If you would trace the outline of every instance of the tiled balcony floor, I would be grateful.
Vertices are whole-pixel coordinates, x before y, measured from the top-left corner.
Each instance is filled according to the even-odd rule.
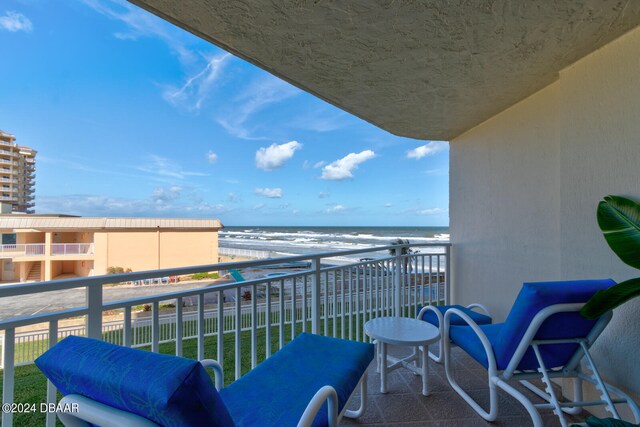
[[[499,416],[496,422],[490,423],[483,420],[448,384],[443,366],[430,360],[429,384],[430,396],[421,395],[422,379],[406,369],[401,368],[388,374],[388,393],[381,395],[379,378],[373,362],[368,371],[368,405],[365,414],[357,420],[343,418],[341,425],[429,427],[442,426],[515,426],[532,426],[531,420],[521,404],[503,391],[499,389]],[[452,350],[457,381],[470,395],[481,403],[484,408],[488,408],[489,399],[486,370],[458,348]],[[545,426],[560,426],[558,419],[550,410],[540,411]],[[398,357],[408,355],[411,350],[407,348],[394,348],[390,346],[389,353]],[[543,402],[530,392],[518,385],[534,403]],[[583,418],[567,417],[567,421],[580,422],[589,415],[585,413]],[[354,398],[353,407],[357,407],[359,400]]]

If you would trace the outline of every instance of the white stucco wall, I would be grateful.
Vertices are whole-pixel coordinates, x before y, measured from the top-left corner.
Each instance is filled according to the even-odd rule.
[[[450,213],[453,260],[454,300],[459,303],[482,302],[487,304],[499,320],[503,320],[524,281],[613,277],[618,282],[640,274],[619,261],[606,244],[596,223],[596,206],[603,196],[616,193],[640,200],[640,27],[562,71],[556,82],[452,141],[450,149]],[[640,298],[614,311],[614,319],[594,349],[603,373],[612,382],[640,395],[640,370],[637,359],[640,348]]]

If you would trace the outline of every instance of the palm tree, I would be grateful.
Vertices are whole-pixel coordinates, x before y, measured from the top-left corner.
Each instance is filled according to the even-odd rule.
[[[400,256],[403,256],[415,253],[418,251],[415,251],[409,247],[410,241],[407,239],[397,238],[390,243],[393,245],[403,245],[400,249]],[[404,274],[406,279],[408,279],[407,276],[410,270],[411,257],[402,257],[403,260],[401,268],[401,274]],[[388,250],[390,255],[396,256],[396,248],[391,248]],[[406,281],[405,279],[405,283],[409,283]]]

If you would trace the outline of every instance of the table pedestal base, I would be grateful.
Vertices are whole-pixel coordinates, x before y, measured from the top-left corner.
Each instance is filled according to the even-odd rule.
[[[425,397],[429,395],[428,384],[428,345],[413,348],[413,354],[401,359],[387,355],[387,344],[379,341],[375,341],[376,351],[377,371],[380,373],[381,393],[387,393],[387,374],[399,368],[403,367],[413,372],[414,374],[422,376],[422,393]]]

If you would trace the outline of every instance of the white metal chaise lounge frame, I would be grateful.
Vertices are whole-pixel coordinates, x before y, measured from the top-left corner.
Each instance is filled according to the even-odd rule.
[[[444,317],[441,312],[441,311],[436,308],[436,306],[426,305],[419,312],[416,318],[417,320],[421,320],[427,311],[432,311],[438,319],[438,326],[440,334],[440,337],[444,337]],[[433,360],[438,363],[442,363],[444,360],[443,345],[441,340],[439,347],[439,354],[436,354],[431,351],[428,352],[429,357]],[[472,310],[476,308],[480,310],[487,316],[491,317],[489,310],[483,305],[478,303],[474,303],[466,306],[466,308]]]
[[[103,427],[119,427],[123,426],[134,427],[155,427],[159,426],[152,421],[139,415],[118,409],[77,394],[71,394],[63,397],[59,402],[57,415],[65,427],[88,427],[93,424]],[[361,416],[366,409],[367,393],[367,373],[365,372],[358,385],[350,397],[341,413],[337,413],[338,401],[336,390],[328,385],[321,388],[317,391],[307,406],[298,423],[298,427],[306,427],[311,426],[315,418],[325,401],[328,405],[328,418],[330,427],[337,427],[342,417],[357,418]],[[203,367],[212,369],[215,375],[215,386],[218,391],[222,389],[224,384],[224,377],[222,365],[215,360],[205,359],[200,361]],[[360,407],[356,410],[347,410],[348,405],[358,389],[360,389]],[[61,408],[74,409],[66,412]]]
[[[488,338],[478,325],[466,314],[456,308],[448,309],[444,317],[444,327],[443,344],[446,376],[453,389],[481,416],[488,421],[495,421],[498,415],[498,405],[497,386],[511,395],[523,405],[531,417],[534,427],[543,427],[543,422],[537,409],[553,409],[563,427],[568,425],[563,413],[576,414],[585,406],[604,405],[606,410],[616,419],[620,417],[614,405],[620,403],[626,403],[630,408],[635,418],[636,423],[640,422],[640,408],[629,396],[614,386],[604,383],[589,353],[589,348],[606,327],[612,317],[611,310],[600,318],[586,338],[575,338],[548,340],[535,340],[534,337],[546,319],[555,314],[566,312],[577,312],[584,306],[583,302],[573,304],[559,304],[548,306],[536,314],[505,370],[498,372],[494,353]],[[488,413],[466,392],[458,385],[453,376],[451,368],[451,343],[449,338],[450,320],[453,315],[459,316],[469,325],[480,340],[487,356],[488,368],[488,381],[490,397],[490,408]],[[544,344],[576,343],[580,346],[561,370],[550,370],[546,368],[539,349]],[[574,378],[574,402],[560,402],[553,389],[551,382],[551,378]],[[531,371],[523,372],[515,370],[531,345],[534,351],[539,364],[538,372]],[[548,402],[535,405],[522,393],[506,382],[510,379],[519,380],[524,386]],[[583,401],[582,381],[591,382],[600,394],[600,400]],[[528,379],[541,379],[545,386],[544,391],[529,382]],[[584,356],[591,375],[582,372],[580,363]],[[609,393],[613,393],[619,397],[614,400]]]

